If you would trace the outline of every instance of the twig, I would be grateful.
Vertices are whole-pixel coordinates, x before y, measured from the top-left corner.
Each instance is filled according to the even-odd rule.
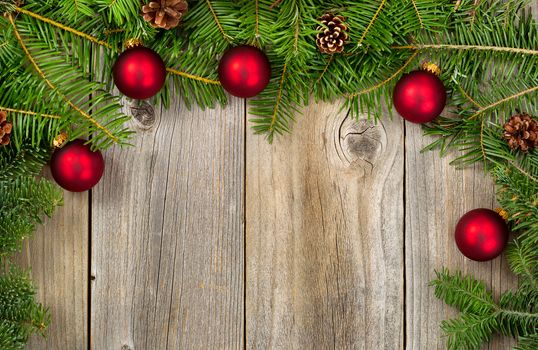
[[[272,132],[276,123],[277,118],[278,114],[278,109],[281,101],[283,89],[283,85],[287,68],[287,64],[284,64],[283,70],[281,78],[278,92],[275,106],[274,111],[269,129],[267,131]]]
[[[200,81],[207,84],[220,85],[219,81],[209,79],[202,77],[197,76],[187,73],[171,68],[166,68],[166,70],[170,73],[194,80]]]
[[[225,40],[229,42],[231,41],[229,36],[225,33],[224,29],[221,24],[219,20],[215,11],[214,10],[210,0],[206,0],[207,5],[210,11],[211,12],[216,24],[217,25],[219,30],[223,36]]]
[[[277,0],[272,4],[270,5],[269,9],[272,10],[280,4],[282,0]]]
[[[417,0],[411,0],[420,23],[420,27],[423,28],[424,28],[423,21],[417,6],[416,1]]]
[[[388,78],[382,82],[374,86],[361,91],[349,95],[348,98],[352,98],[369,92],[375,90],[380,87],[384,85],[395,78],[396,77],[409,65],[418,54],[420,52],[416,51],[415,51],[411,57],[405,62],[403,66],[399,69],[392,75]]]
[[[364,32],[359,40],[357,45],[361,47],[362,43],[366,36],[369,30],[379,15],[386,1],[387,0],[382,0],[376,12],[371,20],[367,26]]]
[[[480,108],[476,113],[472,115],[469,119],[470,120],[475,118],[484,112],[501,104],[508,101],[519,97],[532,92],[538,90],[538,86],[537,86],[530,88],[510,96],[509,96],[487,106]]]
[[[0,111],[6,111],[12,113],[19,113],[28,115],[39,116],[52,119],[59,119],[63,118],[61,116],[46,114],[39,113],[31,111],[22,110],[4,107],[0,106]]]
[[[519,48],[506,47],[492,46],[468,45],[462,45],[440,44],[414,44],[416,45],[394,46],[392,48],[397,50],[406,49],[414,50],[435,49],[462,50],[492,51],[503,52],[507,52],[519,54],[538,55],[538,50],[525,49]]]

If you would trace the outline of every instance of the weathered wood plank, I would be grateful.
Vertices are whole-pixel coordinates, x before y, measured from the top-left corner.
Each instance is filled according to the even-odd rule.
[[[428,283],[435,277],[434,270],[446,266],[452,271],[460,270],[466,274],[471,274],[487,282],[498,295],[500,291],[516,286],[516,280],[509,270],[504,256],[489,262],[475,262],[466,258],[459,252],[454,240],[454,230],[459,218],[469,210],[480,207],[495,208],[495,196],[493,183],[480,164],[459,171],[448,163],[455,157],[454,153],[444,158],[440,158],[437,152],[420,153],[421,149],[434,139],[423,136],[420,126],[408,123],[406,128],[406,289],[407,347],[411,349],[429,349],[444,348],[445,344],[439,326],[442,320],[457,315],[456,311],[434,296],[433,288],[428,287]],[[496,339],[488,348],[495,349],[506,349],[511,342],[505,339]]]
[[[91,340],[93,349],[237,349],[243,346],[243,304],[244,230],[243,226],[244,166],[244,101],[232,100],[227,109],[210,110],[203,112],[198,108],[188,111],[177,103],[168,111],[157,111],[155,125],[147,131],[139,131],[134,140],[134,147],[123,149],[116,148],[106,152],[106,171],[101,185],[95,190],[92,200],[92,263]]]
[[[357,123],[339,111],[340,105],[314,104],[307,108],[304,115],[299,117],[293,134],[277,138],[274,145],[269,145],[264,139],[249,132],[247,137],[246,234],[247,289],[246,294],[246,334],[248,349],[381,349],[399,349],[403,345],[403,123],[397,118],[376,126],[364,120]]]
[[[88,193],[77,194],[66,192],[64,196],[64,205],[57,210],[52,219],[46,219],[44,225],[40,226],[33,238],[24,242],[23,252],[16,257],[16,261],[22,266],[31,268],[31,275],[37,290],[38,300],[48,307],[51,313],[51,324],[47,331],[47,339],[33,335],[28,344],[28,349],[88,349],[88,343],[88,266],[89,226]]]

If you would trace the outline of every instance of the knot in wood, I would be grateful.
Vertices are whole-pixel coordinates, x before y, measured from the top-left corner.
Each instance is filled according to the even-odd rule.
[[[131,113],[136,127],[142,130],[148,130],[152,128],[155,123],[155,112],[153,107],[146,101],[133,101],[130,107]]]
[[[381,122],[373,123],[375,122],[365,119],[361,119],[357,120],[347,116],[341,121],[335,143],[339,157],[346,167],[355,170],[362,169],[363,176],[371,173],[384,150],[386,142],[386,132]]]

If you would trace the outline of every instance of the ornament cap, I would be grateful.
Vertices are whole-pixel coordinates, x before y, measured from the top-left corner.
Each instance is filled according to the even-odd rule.
[[[143,44],[142,40],[141,40],[137,38],[132,38],[127,40],[126,40],[124,44],[125,49],[130,49],[135,47],[142,46]]]
[[[507,211],[502,208],[498,207],[500,208],[496,208],[495,211],[496,212],[506,221],[508,221],[509,215]]]
[[[433,74],[437,76],[440,76],[441,72],[441,70],[437,64],[430,62],[424,62],[422,65],[422,69]]]
[[[61,148],[65,143],[68,139],[68,135],[67,132],[63,131],[55,137],[53,141],[53,144],[54,148]]]

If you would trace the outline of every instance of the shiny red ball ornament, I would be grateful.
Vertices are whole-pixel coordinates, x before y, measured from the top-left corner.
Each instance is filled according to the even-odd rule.
[[[265,89],[269,82],[271,77],[271,70],[270,63],[264,52],[252,46],[244,45],[229,49],[223,56],[220,62],[218,71],[219,75],[219,79],[224,89],[232,95],[243,98],[248,98],[256,96]]]
[[[52,175],[55,181],[63,188],[72,192],[82,192],[90,189],[98,183],[103,175],[105,162],[100,151],[91,151],[90,145],[86,145],[84,140],[78,139],[67,144],[62,148],[58,149],[53,153],[50,164]]]
[[[395,87],[393,94],[393,102],[396,109],[403,118],[414,123],[424,123],[429,122],[438,117],[445,107],[447,95],[445,86],[438,76],[432,72],[424,70],[417,70],[404,75],[398,82]]]
[[[140,100],[152,97],[158,93],[164,85],[166,77],[166,68],[164,63],[160,56],[154,51],[148,48],[141,46],[135,46],[128,49],[121,53],[113,67],[113,75],[114,83],[121,93],[131,98]]]
[[[487,261],[495,258],[501,254],[507,243],[509,234],[509,230],[505,221],[499,214],[492,210],[488,209],[480,208],[468,212],[460,219],[456,227],[455,236],[456,243],[460,251],[468,258],[477,261]]]

